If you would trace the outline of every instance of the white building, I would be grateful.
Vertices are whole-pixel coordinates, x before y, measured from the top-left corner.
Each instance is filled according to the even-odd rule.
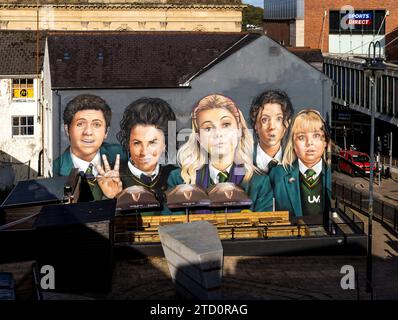
[[[36,36],[35,32],[1,31],[0,36],[1,42],[0,57],[0,158],[2,170],[0,172],[0,178],[8,179],[6,167],[12,167],[16,181],[36,177],[41,173],[40,156],[42,148],[42,141],[41,114],[39,101],[41,92],[37,89],[41,81],[36,78],[37,61],[36,56]],[[41,70],[42,57],[39,53],[39,70]]]

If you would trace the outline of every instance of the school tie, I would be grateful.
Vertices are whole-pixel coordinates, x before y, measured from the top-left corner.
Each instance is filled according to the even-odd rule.
[[[278,165],[278,161],[274,159],[273,159],[268,163],[267,167],[267,171],[265,172],[269,173],[272,168]]]
[[[91,162],[85,172],[85,174],[93,174],[93,165]]]
[[[141,182],[146,185],[149,186],[152,182],[152,178],[150,176],[143,174],[141,174],[140,177]]]
[[[85,177],[89,184],[92,185],[93,185],[95,181],[95,177],[93,173],[93,165],[91,162],[85,172]]]
[[[220,172],[219,171],[218,176],[219,183],[223,183],[228,181],[229,177],[229,173],[227,172]]]
[[[305,176],[306,180],[310,183],[312,183],[314,180],[313,176],[316,174],[315,170],[311,169],[307,169],[305,172]]]

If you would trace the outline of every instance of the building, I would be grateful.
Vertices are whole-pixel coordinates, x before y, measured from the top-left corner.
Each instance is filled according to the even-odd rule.
[[[369,152],[370,130],[370,92],[371,88],[369,80],[364,74],[363,68],[364,60],[359,58],[368,55],[369,44],[373,41],[379,41],[381,45],[381,55],[387,59],[386,70],[376,85],[377,104],[376,109],[376,139],[383,139],[387,135],[398,135],[398,69],[396,63],[398,59],[398,8],[395,0],[373,1],[361,1],[355,0],[347,2],[340,0],[335,1],[327,0],[322,1],[314,0],[265,0],[264,29],[268,36],[297,52],[317,49],[322,51],[324,58],[323,72],[333,80],[332,101],[332,135],[336,143],[340,146],[355,144],[361,151]],[[393,139],[393,151],[394,157],[398,157],[398,139]],[[390,148],[386,142],[381,153],[388,155]]]
[[[386,36],[398,28],[398,8],[396,0],[387,0],[379,1],[371,0],[367,1],[357,0],[348,1],[342,0],[264,0],[264,31],[273,39],[287,46],[303,46],[321,49],[323,53],[336,54],[367,54],[369,41],[380,40],[383,45],[387,45]]]
[[[41,70],[44,50],[44,35],[39,42],[39,51],[37,55],[37,33],[30,31],[0,31],[0,117],[1,121],[0,130],[0,165],[11,164],[17,180],[31,178],[41,174],[40,169],[40,155],[42,151],[42,127],[41,110],[39,102],[41,95],[41,76],[36,73]]]
[[[395,30],[386,35],[386,41],[389,45],[386,49],[386,57],[389,61],[393,63],[398,64],[398,28],[395,29]]]
[[[332,134],[334,139],[338,145],[343,146],[345,136],[346,145],[354,144],[362,151],[369,152],[370,130],[371,100],[371,87],[369,79],[365,75],[363,69],[364,60],[355,57],[347,58],[330,57],[325,57],[324,66],[324,73],[333,80],[332,99]],[[376,101],[375,112],[376,124],[375,128],[376,140],[380,137],[381,141],[386,135],[393,135],[393,156],[398,159],[398,139],[394,138],[398,136],[398,66],[387,63],[387,68],[376,84]],[[389,155],[390,146],[385,142],[381,151],[385,156]]]
[[[130,31],[196,31],[219,32],[241,32],[243,6],[241,0],[112,0],[75,0],[71,1],[51,0],[26,0],[22,1],[10,0],[0,0],[0,29],[15,30],[107,30]]]
[[[108,137],[108,142],[117,142],[115,136],[119,129],[119,124],[124,108],[134,100],[144,96],[164,98],[173,108],[177,117],[178,139],[184,137],[184,129],[191,130],[191,111],[194,104],[203,96],[216,92],[229,96],[237,102],[248,120],[250,104],[253,98],[263,90],[279,88],[286,91],[290,96],[296,110],[307,107],[316,107],[327,119],[331,119],[331,81],[324,74],[266,36],[256,34],[234,33],[156,32],[73,32],[61,33],[57,32],[48,34],[46,45],[43,74],[44,88],[43,103],[45,111],[44,118],[44,175],[52,175],[52,162],[69,144],[62,129],[62,113],[68,101],[80,94],[88,93],[98,95],[105,99],[111,107],[113,114],[111,127]],[[312,94],[306,94],[308,88],[312,89]]]

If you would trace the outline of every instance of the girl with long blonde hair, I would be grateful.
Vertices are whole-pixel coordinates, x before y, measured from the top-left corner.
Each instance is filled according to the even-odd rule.
[[[268,176],[261,176],[252,164],[253,144],[253,139],[242,113],[232,99],[220,94],[211,94],[199,100],[192,112],[192,131],[187,142],[180,148],[177,154],[177,160],[180,167],[171,173],[168,180],[168,188],[181,184],[195,184],[205,188],[221,182],[232,182],[242,187],[252,200],[251,211],[272,211],[272,192]]]
[[[295,217],[305,217],[312,216],[306,220],[314,223],[327,221],[330,204],[331,172],[330,171],[330,155],[331,145],[327,125],[320,113],[314,109],[304,109],[295,116],[291,124],[287,142],[282,160],[282,164],[276,167],[271,171],[270,176],[272,186],[275,198],[276,210],[287,210]]]

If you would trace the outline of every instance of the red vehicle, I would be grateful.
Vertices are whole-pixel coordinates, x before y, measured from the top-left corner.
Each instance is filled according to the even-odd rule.
[[[340,158],[338,163],[338,167],[339,171],[345,172],[351,175],[355,175],[357,173],[361,173],[366,175],[370,173],[370,158],[368,154],[354,150],[341,150],[339,154]],[[375,164],[373,170],[377,171],[376,170],[376,166]]]

